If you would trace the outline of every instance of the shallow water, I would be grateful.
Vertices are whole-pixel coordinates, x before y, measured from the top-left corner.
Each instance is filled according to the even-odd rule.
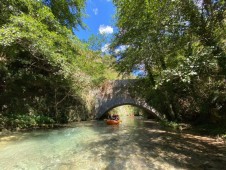
[[[77,123],[71,128],[53,130],[37,131],[26,133],[20,133],[7,141],[0,141],[0,170],[23,169],[28,169],[44,169],[42,170],[55,169],[64,170],[69,169],[78,170],[123,169],[145,170],[146,169],[187,169],[187,162],[183,160],[179,161],[175,156],[174,159],[167,159],[173,156],[169,155],[175,150],[166,147],[167,143],[162,144],[162,141],[170,140],[173,136],[174,133],[167,132],[168,136],[164,139],[162,138],[166,132],[157,128],[157,123],[153,121],[147,121],[140,119],[135,119],[129,116],[126,120],[125,118],[120,125],[112,126],[106,125],[104,121],[96,121]],[[166,158],[165,153],[169,154]]]

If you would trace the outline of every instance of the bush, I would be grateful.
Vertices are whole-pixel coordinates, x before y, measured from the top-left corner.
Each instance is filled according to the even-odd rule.
[[[45,124],[52,124],[56,122],[52,119],[52,118],[40,115],[22,115],[19,114],[15,115],[10,115],[10,117],[0,117],[0,121],[2,126],[1,129],[5,128],[13,130],[14,129],[18,128],[23,129],[28,128],[32,128],[41,126]]]

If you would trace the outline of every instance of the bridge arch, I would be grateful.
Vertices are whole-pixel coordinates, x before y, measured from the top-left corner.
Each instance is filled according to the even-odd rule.
[[[153,117],[157,119],[161,119],[160,118],[157,114],[156,116],[156,112],[153,108],[149,108],[145,107],[142,105],[132,102],[128,101],[123,101],[125,102],[115,103],[114,105],[110,105],[106,104],[108,106],[104,108],[102,107],[100,107],[100,110],[98,112],[97,117],[100,119],[104,117],[106,117],[107,113],[111,110],[117,107],[125,105],[130,105],[136,107],[137,107],[144,110],[148,113]]]
[[[130,105],[138,107],[143,109],[147,112],[151,114],[153,116],[158,119],[163,119],[163,116],[156,110],[152,107],[146,103],[146,101],[142,99],[137,97],[133,97],[130,92],[129,87],[134,84],[134,80],[117,80],[115,81],[110,81],[103,87],[101,89],[99,93],[96,97],[95,114],[97,119],[100,119],[105,116],[107,112],[116,107],[124,105]]]

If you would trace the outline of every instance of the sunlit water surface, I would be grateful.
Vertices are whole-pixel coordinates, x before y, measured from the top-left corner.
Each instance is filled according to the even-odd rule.
[[[173,165],[168,163],[156,154],[152,144],[150,144],[150,136],[147,135],[147,131],[151,132],[151,129],[155,126],[155,122],[151,121],[148,122],[141,119],[136,119],[133,117],[126,117],[120,125],[112,126],[106,125],[104,121],[94,121],[77,123],[71,128],[58,129],[54,130],[37,131],[26,133],[20,133],[15,136],[13,140],[5,141],[0,141],[0,170],[23,169],[33,169],[31,170],[40,169],[46,170],[51,169],[65,169],[86,170],[115,169],[119,170],[124,169],[133,170],[158,169],[176,169]],[[153,140],[158,138],[153,137]]]

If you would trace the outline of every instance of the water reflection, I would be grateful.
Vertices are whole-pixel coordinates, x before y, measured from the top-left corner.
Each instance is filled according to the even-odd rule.
[[[219,163],[211,164],[212,168],[222,169],[226,166],[225,161],[225,152],[223,152],[216,147],[209,145],[200,139],[195,139],[187,134],[182,134],[162,129],[156,122],[144,120],[132,116],[122,118],[122,124],[114,126],[107,126],[104,121],[100,121],[84,122],[76,124],[71,128],[43,131],[38,131],[29,133],[19,134],[13,141],[5,143],[1,140],[0,145],[0,170],[23,169],[73,169],[77,170],[112,169],[132,169],[136,170],[155,169],[202,169],[202,164],[200,160],[211,163],[213,157]],[[209,155],[207,157],[204,153]]]

